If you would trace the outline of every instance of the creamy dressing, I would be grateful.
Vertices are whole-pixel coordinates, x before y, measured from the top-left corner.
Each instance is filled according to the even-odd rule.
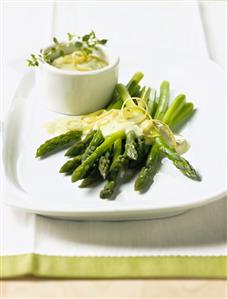
[[[68,70],[75,70],[84,72],[85,71],[90,71],[99,69],[103,68],[109,64],[103,59],[97,55],[86,55],[84,52],[80,51],[74,51],[73,53],[63,56],[57,58],[53,61],[52,65],[58,68]]]
[[[176,143],[176,151],[181,155],[188,151],[190,147],[190,143],[181,135],[179,135],[175,134],[174,137],[175,135]]]
[[[60,134],[65,133],[70,130],[81,130],[86,132],[84,133],[88,133],[85,131],[90,131],[90,129],[97,130],[95,129],[100,129],[102,132],[104,137],[108,136],[115,132],[120,130],[124,130],[127,134],[130,130],[134,130],[138,136],[139,136],[143,134],[143,130],[140,126],[135,123],[131,121],[125,121],[113,120],[105,121],[105,124],[98,124],[98,123],[91,127],[89,125],[87,122],[82,120],[78,117],[64,117],[51,122],[45,124],[44,126],[49,134],[58,133]]]
[[[48,123],[45,126],[49,133],[65,133],[70,130],[78,130],[83,131],[84,137],[89,131],[93,130],[100,129],[104,137],[108,136],[118,131],[123,130],[127,133],[132,130],[138,135],[136,136],[144,135],[148,142],[152,142],[153,138],[161,134],[169,145],[174,147],[176,151],[180,154],[184,153],[188,150],[190,146],[186,139],[180,135],[176,135],[171,132],[170,129],[161,123],[157,123],[157,120],[146,119],[141,122],[136,121],[136,119],[126,119],[121,116],[120,110],[113,109],[109,111],[103,110],[97,111],[88,115],[80,116],[64,117]]]
[[[124,130],[126,134],[130,131],[133,130],[134,130],[137,135],[139,136],[143,134],[143,132],[141,128],[136,124],[132,122],[128,121],[122,121],[120,122],[116,120],[114,120],[104,125],[99,127],[105,137],[106,136],[110,135],[113,133],[120,130]],[[98,129],[98,127],[94,127],[94,129]]]

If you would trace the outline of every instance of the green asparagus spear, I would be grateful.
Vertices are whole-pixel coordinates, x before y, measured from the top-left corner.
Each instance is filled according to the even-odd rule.
[[[130,89],[134,83],[138,83],[137,84],[141,81],[144,76],[145,75],[141,72],[136,72],[127,84],[126,86],[129,90],[130,92]]]
[[[126,88],[127,88],[130,95],[132,96],[136,96],[138,93],[140,89],[140,85],[138,84],[141,80],[143,78],[143,74],[138,72],[139,73],[135,73],[135,74],[132,78],[128,83],[126,86]],[[119,108],[121,108],[120,106]]]
[[[134,186],[136,191],[141,190],[148,186],[148,185],[153,183],[153,179],[155,175],[161,164],[162,157],[163,157],[160,151],[159,146],[159,145],[155,143],[152,147],[150,151],[149,155],[147,159],[146,164],[141,170],[138,176]],[[171,128],[176,127],[179,123],[179,118],[182,122],[187,120],[188,118],[188,112],[184,113],[182,111],[187,104],[183,104],[185,105],[179,109],[178,110],[173,119],[170,114],[174,112],[172,108],[175,104],[176,102],[174,101],[175,103],[171,104],[165,115],[164,114],[163,118],[166,117],[167,112],[169,114],[168,118],[166,120],[166,124],[170,125]],[[184,103],[184,99],[183,97],[183,101]],[[171,111],[171,113],[169,112],[168,111]],[[182,115],[182,117],[179,116]]]
[[[169,124],[170,124],[173,120],[179,113],[184,106],[185,104],[185,95],[181,94],[177,96],[171,104],[162,120],[164,123]]]
[[[59,172],[61,173],[65,173],[72,174],[75,169],[81,164],[81,157],[80,155],[75,157],[74,158],[69,160],[60,168]]]
[[[157,108],[156,95],[156,91],[154,88],[152,89],[151,90],[150,98],[149,98],[147,103],[148,107],[148,111],[151,116],[152,117],[153,117]]]
[[[138,156],[137,160],[133,161],[134,160],[129,161],[129,168],[135,168],[141,165],[146,157],[147,157],[151,147],[149,143],[148,145],[145,141],[145,140],[144,136],[138,136],[137,141],[137,145],[136,149],[137,149]]]
[[[98,168],[100,173],[104,180],[105,179],[106,179],[110,166],[111,162],[111,155],[110,151],[108,151],[99,159],[99,163]]]
[[[66,133],[65,133],[50,139],[46,141],[37,149],[36,153],[36,157],[43,157],[50,154],[54,153],[70,145],[81,138],[82,132],[80,131],[70,131]]]
[[[94,167],[94,168],[86,178],[84,178],[79,186],[81,188],[87,187],[101,180],[101,176],[97,167]]]
[[[140,95],[141,100],[145,102],[146,103],[148,103],[148,101],[150,97],[151,92],[151,88],[149,87],[147,87],[145,86],[141,93],[141,97]]]
[[[120,83],[116,85],[116,88],[119,94],[120,95],[123,102],[127,100],[128,100],[126,104],[126,106],[135,106],[135,105],[132,99],[131,100],[131,95],[129,93],[127,89],[123,84]]]
[[[159,100],[156,112],[154,118],[159,120],[163,119],[164,116],[167,110],[168,106],[169,98],[170,94],[170,90],[169,83],[168,81],[163,81],[160,87],[160,93]]]
[[[78,181],[79,180],[83,178],[92,166],[96,160],[100,158],[113,144],[118,138],[124,138],[125,134],[123,130],[120,130],[107,137],[102,144],[98,146],[92,154],[88,156],[86,160],[84,160],[80,166],[76,168],[72,175],[72,182]]]
[[[139,95],[140,99],[142,96],[145,92],[146,86],[143,86],[140,90]]]
[[[135,73],[126,86],[126,89],[127,87],[129,93],[131,96],[135,96],[138,92],[140,88],[138,84],[141,80],[143,77],[143,73],[139,72],[138,72],[136,73]],[[111,102],[107,108],[107,110],[114,109],[120,109],[122,105],[124,100],[122,99],[120,93],[117,98],[112,102]]]
[[[121,164],[121,160],[122,144],[122,139],[117,139],[114,144],[114,152],[112,164],[111,164],[108,178],[115,179],[117,176],[119,172],[119,164]]]
[[[84,139],[77,142],[72,146],[71,146],[65,154],[65,156],[74,157],[83,153],[87,147],[90,143],[92,139],[97,131],[95,130],[91,130]]]
[[[85,151],[82,155],[82,161],[86,160],[95,150],[104,140],[103,134],[102,133],[100,129],[94,134],[94,135],[90,143]]]
[[[108,179],[105,185],[104,186],[103,190],[101,190],[100,195],[101,198],[110,198],[112,195],[114,191],[117,184],[117,178],[121,168],[120,161],[121,161],[120,156],[121,158],[122,144],[122,139],[120,138],[116,140],[114,144],[114,150],[113,161],[110,168],[108,176]]]
[[[132,160],[137,160],[138,156],[138,154],[136,148],[137,147],[136,140],[136,135],[134,131],[132,130],[127,133],[126,138],[125,153],[128,158]]]
[[[196,171],[190,164],[188,161],[181,156],[172,148],[164,141],[162,137],[157,137],[156,140],[156,144],[158,145],[159,149],[160,152],[166,157],[171,160],[176,167],[186,176],[194,180],[201,181],[201,177],[200,176]]]
[[[143,189],[153,182],[153,179],[157,171],[160,166],[161,162],[161,157],[159,149],[159,146],[156,144],[154,144],[151,149],[147,159],[145,165],[141,170],[138,177],[137,178],[134,187],[135,190],[138,191]]]
[[[81,188],[89,187],[91,185],[97,182],[101,179],[100,173],[97,170],[96,172],[83,179],[80,185],[78,186]]]
[[[118,177],[120,173],[128,163],[129,161],[125,150],[124,154],[121,154],[121,149],[122,147],[118,139],[115,143],[114,154],[113,162],[112,163],[109,172],[107,181],[100,193],[100,197],[104,199],[106,198],[110,198],[113,194],[118,182]]]
[[[171,126],[172,130],[176,132],[180,130],[185,123],[193,116],[196,111],[196,109],[194,109],[194,107],[192,103],[186,103],[182,109],[179,113],[172,121],[169,125]]]
[[[137,148],[138,156],[137,163],[138,165],[143,161],[146,156],[147,158],[148,152],[149,154],[150,148],[151,146],[145,142],[145,140],[144,136],[139,136],[137,139],[137,145],[138,143]]]
[[[121,155],[119,155],[119,157],[114,161],[113,162],[110,169],[110,173],[109,177],[112,179],[118,178],[117,177],[119,173],[123,168],[125,166],[126,166],[129,160],[127,156],[126,157],[125,153]]]
[[[121,138],[117,139],[114,143],[114,149],[113,158],[113,162],[119,157],[122,151],[122,139]]]
[[[110,198],[113,194],[117,184],[116,180],[108,180],[105,184],[103,188],[100,192],[100,198],[105,199],[106,199]]]
[[[128,162],[128,159],[125,154],[121,155],[114,161],[113,162],[110,168],[110,171],[108,179],[106,183],[100,193],[100,197],[104,199],[106,198],[110,198],[112,196],[117,185],[117,182],[118,176],[121,170],[126,166]]]
[[[131,97],[135,97],[139,96],[141,87],[139,84],[135,84],[131,90],[129,90],[129,93]],[[120,106],[118,109],[119,109],[122,107]]]

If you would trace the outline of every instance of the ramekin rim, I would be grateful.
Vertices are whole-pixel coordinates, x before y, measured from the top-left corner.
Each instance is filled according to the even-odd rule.
[[[113,58],[113,62],[102,68],[96,70],[88,71],[83,71],[85,72],[74,70],[67,70],[58,68],[44,61],[42,64],[42,67],[44,67],[53,72],[56,73],[64,75],[79,76],[85,76],[94,75],[98,74],[103,73],[112,69],[119,65],[120,60],[120,56],[115,54],[111,52],[111,48],[110,51],[110,53],[111,57],[115,57]],[[109,54],[109,50],[108,47],[102,47],[107,54]],[[45,48],[46,50],[52,46],[50,45]]]

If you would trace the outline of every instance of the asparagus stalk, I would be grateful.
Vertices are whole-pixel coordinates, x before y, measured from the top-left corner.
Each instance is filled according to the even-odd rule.
[[[138,84],[142,79],[144,75],[140,72],[136,72],[127,84],[126,87],[128,91],[131,96],[135,96],[138,92],[140,88]],[[117,98],[112,102],[111,102],[107,108],[107,110],[114,109],[120,109],[122,105],[124,100],[122,99],[120,93]]]
[[[99,160],[99,162],[98,169],[100,173],[104,180],[105,178],[106,180],[108,172],[110,167],[111,161],[111,155],[110,151],[107,151]]]
[[[123,155],[119,155],[119,156],[112,164],[110,170],[110,178],[114,179],[117,178],[117,177],[121,170],[123,170],[123,167],[128,163],[128,159],[125,154],[121,154]]]
[[[121,138],[117,139],[114,143],[114,151],[113,158],[113,162],[119,157],[122,151],[122,139]]]
[[[137,191],[141,190],[148,186],[149,184],[153,183],[153,179],[160,165],[161,161],[161,157],[159,149],[159,146],[156,144],[154,144],[149,154],[145,165],[141,170],[137,179],[134,186],[134,189]]]
[[[110,170],[110,174],[108,179],[106,183],[100,193],[100,197],[104,199],[106,198],[110,198],[112,196],[117,185],[117,182],[118,176],[121,170],[126,166],[128,162],[128,158],[123,154],[124,155],[119,155],[119,156],[112,164]]]
[[[126,106],[130,107],[131,106],[135,106],[135,104],[131,98],[131,96],[127,89],[123,84],[120,83],[116,85],[116,88],[119,94],[120,95],[123,102],[127,100],[128,100],[126,104]]]
[[[170,94],[170,90],[169,83],[168,81],[163,81],[160,87],[160,95],[158,104],[156,112],[154,118],[157,119],[162,120],[167,110],[168,106],[169,98]]]
[[[36,152],[36,157],[43,157],[54,153],[65,148],[66,147],[72,145],[72,143],[73,143],[81,138],[82,132],[80,131],[70,131],[68,132],[60,135],[50,139],[46,141],[41,145],[39,147]]]
[[[192,103],[186,103],[177,116],[172,120],[170,124],[169,124],[172,129],[172,130],[176,132],[180,130],[189,119],[193,116],[196,111],[196,109],[194,109],[194,107]]]
[[[92,139],[97,131],[96,130],[92,130],[92,131],[88,133],[86,137],[84,139],[77,142],[72,146],[71,146],[65,154],[65,156],[74,157],[83,153],[87,147],[90,143]]]
[[[138,154],[136,148],[137,147],[136,140],[136,135],[134,131],[132,130],[128,132],[126,136],[125,154],[129,159],[133,160],[137,160],[138,156]]]
[[[162,121],[167,124],[170,124],[173,120],[179,113],[184,106],[185,104],[185,95],[181,94],[174,99],[174,100],[168,109],[163,118]]]
[[[129,168],[135,168],[141,165],[141,164],[148,155],[151,146],[145,142],[144,136],[138,136],[137,141],[137,148],[138,157],[136,161],[131,160],[130,162],[129,160]]]
[[[140,99],[142,96],[145,92],[146,86],[143,86],[140,90],[139,95]]]
[[[95,150],[104,140],[103,134],[102,133],[100,129],[94,134],[94,135],[90,143],[85,151],[82,155],[81,160],[82,158],[82,161],[86,160]]]
[[[81,188],[87,187],[100,180],[101,179],[101,175],[100,174],[97,166],[95,166],[88,176],[82,180],[81,184],[78,186]]]
[[[138,83],[136,86],[135,84],[135,86],[131,92],[129,92],[132,97],[136,97],[139,96],[141,87]],[[119,110],[121,107],[120,105]]]
[[[65,173],[72,174],[75,169],[81,164],[81,156],[78,156],[74,157],[75,158],[69,160],[60,168],[59,172],[61,173]]]
[[[101,177],[99,171],[96,170],[96,171],[88,176],[89,177],[84,178],[79,186],[81,188],[89,187],[90,186],[100,180]]]
[[[92,154],[88,156],[86,160],[84,160],[80,166],[76,168],[72,175],[72,182],[78,181],[79,180],[83,178],[95,162],[98,159],[109,149],[118,138],[124,138],[125,134],[123,130],[120,130],[107,137],[102,144],[98,146]]]
[[[145,165],[140,172],[135,183],[134,187],[136,191],[142,190],[143,189],[148,186],[148,185],[153,183],[153,179],[157,171],[161,164],[162,157],[163,157],[162,153],[164,152],[159,149],[159,144],[155,142],[151,149]],[[171,116],[167,118],[166,123],[172,128],[176,128],[181,124],[186,122],[192,115],[192,111],[194,111],[193,106],[191,103],[187,103],[180,109],[173,119]],[[185,170],[191,174],[191,176],[195,177],[195,179],[199,180],[200,178],[198,174],[193,172],[194,168],[190,168],[190,163]],[[173,102],[170,106],[168,110],[169,111],[173,111],[172,107],[177,102]],[[180,162],[176,162],[176,166],[182,167],[182,165],[180,165]],[[173,154],[171,157],[174,158]],[[176,158],[175,161],[177,161]],[[185,164],[184,165],[186,168]]]
[[[157,137],[155,142],[158,146],[159,150],[162,154],[173,162],[173,163],[183,174],[191,179],[199,181],[201,181],[201,177],[200,176],[188,161],[178,154],[174,149],[167,145],[167,143],[161,137]]]
[[[148,103],[150,96],[151,92],[151,88],[149,87],[144,86],[144,87],[141,92],[141,97],[140,95],[141,100],[145,102],[146,103]]]
[[[126,86],[129,91],[130,91],[130,90],[135,82],[137,85],[142,79],[144,76],[145,75],[141,72],[136,72],[127,84]]]
[[[126,88],[127,88],[130,95],[132,96],[136,96],[138,93],[140,89],[140,85],[138,83],[142,80],[143,76],[143,73],[139,72],[137,73],[135,73],[131,80],[130,80],[126,86]],[[119,108],[121,108],[120,106]]]
[[[147,103],[148,107],[148,111],[151,116],[152,117],[153,117],[156,111],[157,107],[156,95],[156,91],[155,89],[151,89],[151,91],[150,98],[149,98]]]
[[[110,172],[108,178],[108,179],[100,193],[100,197],[104,199],[105,198],[110,198],[112,195],[114,191],[117,184],[117,180],[118,172],[117,173],[113,173],[113,165],[121,154],[122,146],[122,139],[120,138],[114,142],[114,152],[113,161],[110,168]]]
[[[113,194],[114,191],[117,184],[116,180],[112,179],[114,180],[108,180],[105,184],[103,188],[100,192],[100,198],[105,199],[106,199],[110,198]]]

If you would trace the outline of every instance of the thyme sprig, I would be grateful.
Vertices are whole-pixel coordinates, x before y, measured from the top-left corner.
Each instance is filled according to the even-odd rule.
[[[53,62],[53,57],[52,59],[53,54],[57,54],[58,57],[66,55],[63,49],[67,46],[70,47],[70,46],[74,46],[75,50],[81,51],[85,55],[91,55],[95,49],[96,50],[97,50],[99,45],[104,45],[107,43],[107,39],[98,39],[96,36],[95,32],[92,30],[90,33],[83,36],[76,35],[71,33],[67,33],[67,43],[60,43],[56,37],[53,37],[53,46],[46,50],[41,49],[39,54],[35,55],[36,54],[31,54],[29,58],[30,59],[25,60],[27,61],[27,65],[31,67],[38,67],[41,61],[42,62],[46,62],[50,64]]]

